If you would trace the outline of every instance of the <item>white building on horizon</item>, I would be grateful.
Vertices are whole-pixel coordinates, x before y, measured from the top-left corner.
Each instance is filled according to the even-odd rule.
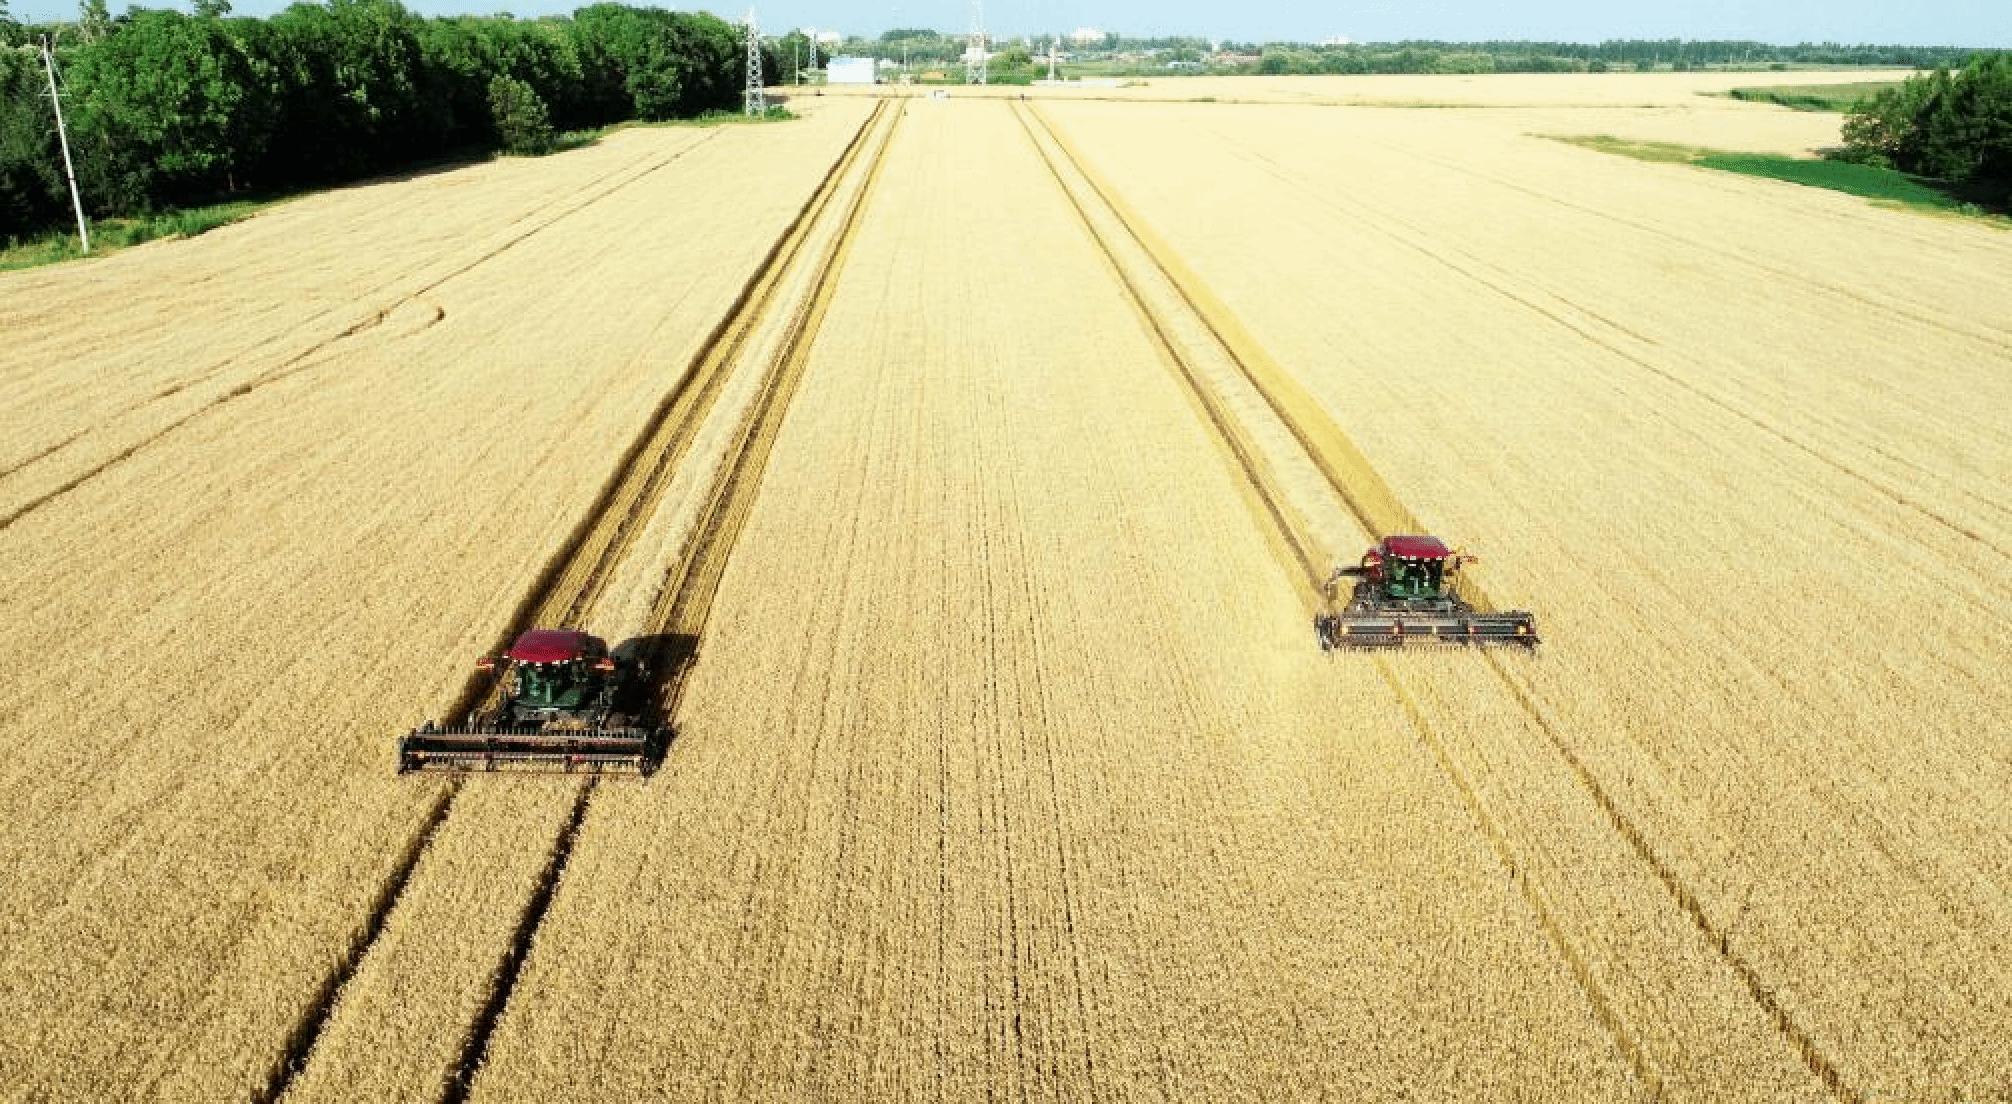
[[[826,83],[831,84],[860,84],[871,85],[876,83],[877,73],[876,59],[868,57],[834,57],[829,60],[826,70]]]
[[[1101,43],[1106,39],[1107,33],[1101,29],[1090,27],[1082,27],[1071,32],[1069,37],[1072,42],[1082,45]]]

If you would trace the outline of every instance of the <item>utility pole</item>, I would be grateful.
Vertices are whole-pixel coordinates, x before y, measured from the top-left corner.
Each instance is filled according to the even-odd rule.
[[[62,111],[60,94],[57,86],[49,36],[44,35],[41,44],[41,52],[49,87],[49,93],[55,113],[65,174],[72,203],[82,252],[88,254],[90,250],[87,223],[84,215],[67,140],[67,133]]]
[[[1050,84],[1057,83],[1057,67],[1059,43],[1059,35],[1051,38],[1051,45],[1049,53],[1049,61],[1048,80]]]
[[[744,94],[744,114],[748,116],[760,116],[766,114],[765,84],[763,80],[761,46],[754,11],[751,7],[747,18],[746,41],[747,58],[746,65],[746,88]]]

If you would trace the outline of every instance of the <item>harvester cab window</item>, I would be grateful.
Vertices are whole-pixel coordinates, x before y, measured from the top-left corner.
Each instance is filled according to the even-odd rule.
[[[1437,559],[1401,557],[1395,559],[1395,569],[1392,573],[1396,592],[1412,596],[1426,596],[1438,593],[1443,572],[1443,562]]]
[[[519,695],[528,701],[538,703],[550,702],[561,692],[565,684],[565,677],[560,664],[524,664],[519,667]]]

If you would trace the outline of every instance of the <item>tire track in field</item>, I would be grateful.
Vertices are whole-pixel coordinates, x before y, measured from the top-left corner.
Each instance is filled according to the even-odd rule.
[[[877,104],[753,275],[686,372],[681,374],[587,511],[495,638],[498,650],[530,626],[578,625],[636,538],[675,466],[685,457],[730,374],[759,370],[765,379],[759,398],[742,417],[734,442],[712,484],[699,536],[667,571],[670,580],[653,612],[659,632],[690,642],[700,634],[726,560],[760,483],[761,472],[808,358],[808,352],[899,116]],[[573,809],[547,852],[547,865],[525,906],[480,1012],[463,1042],[459,1063],[443,1090],[446,1102],[464,1101],[570,857],[571,844],[585,824],[597,779],[589,776],[567,792]],[[467,782],[457,773],[435,798],[438,813],[408,846],[411,855],[365,921],[363,935],[336,966],[276,1066],[260,1104],[281,1100],[310,1061],[346,985],[357,975],[406,891],[407,881]],[[764,365],[744,358],[749,335],[780,308],[792,312],[783,355]],[[690,648],[664,658],[670,665],[656,691],[660,718],[671,718],[688,672]],[[479,671],[467,680],[446,714],[451,720],[466,714],[499,691],[496,677]],[[782,302],[778,292],[788,272],[805,263],[819,272],[811,304]],[[831,250],[806,260],[804,244],[835,216],[843,220]],[[845,211],[834,212],[834,199],[851,179],[864,178]]]
[[[1275,160],[1225,140],[1236,153],[1316,203],[1349,216],[1393,242],[1530,311],[1633,366],[1755,428],[1815,460],[1832,471],[1917,515],[2010,561],[2012,550],[1881,480],[1838,459],[1792,433],[1603,336],[1511,287],[1508,282],[1478,271],[1487,263],[1463,254],[1466,264],[1427,244],[1429,237],[1421,229],[1388,214],[1371,212],[1366,206],[1320,191],[1295,178]],[[1648,346],[1657,344],[1577,304],[1560,299],[1574,309]],[[1965,497],[2001,512],[2003,508],[1958,489]],[[1897,462],[1907,463],[1869,443],[1867,448]],[[1402,229],[1402,234],[1379,223],[1381,219]],[[2001,596],[2012,592],[2000,587]]]
[[[569,204],[559,201],[543,203],[514,217],[499,232],[490,234],[488,241],[495,241],[498,234],[507,235],[499,246],[479,247],[473,258],[409,294],[398,295],[387,304],[378,297],[440,264],[439,257],[426,258],[381,281],[357,299],[379,302],[333,337],[315,343],[291,359],[296,360],[332,343],[377,327],[394,311],[423,294],[497,256],[539,232],[671,164],[719,135],[717,130],[707,130],[687,144],[668,151],[640,155],[610,172],[603,180],[606,185]],[[120,412],[120,417],[154,400],[163,399],[209,379],[239,361],[257,355],[268,346],[284,343],[287,335],[272,335],[248,350],[233,354],[207,371],[185,379]],[[302,323],[309,326],[355,305],[351,302],[325,308]],[[421,195],[404,206],[417,206],[438,197]]]
[[[1259,346],[1228,309],[1100,178],[1038,108],[1019,108],[1022,121],[1065,192],[1072,192],[1061,165],[1082,181],[1086,201],[1092,195],[1179,293],[1187,308],[1201,318],[1249,383],[1257,389],[1334,486],[1365,531],[1373,535],[1418,530],[1417,520],[1316,402]],[[1527,688],[1499,655],[1484,653],[1493,675],[1569,771],[1573,781],[1635,858],[1650,872],[1705,945],[1718,956],[1800,1062],[1833,1097],[1848,1104],[1864,1104],[1866,1094],[1847,1082],[1834,1062],[1767,985],[1756,968],[1733,947],[1728,930],[1708,916],[1698,897],[1553,725]],[[1587,958],[1571,940],[1545,894],[1517,856],[1536,850],[1518,843],[1482,798],[1471,768],[1462,764],[1387,659],[1377,658],[1377,669],[1399,700],[1420,739],[1475,820],[1539,925],[1637,1078],[1657,1100],[1664,1097],[1663,1079]],[[1084,226],[1116,266],[1114,246],[1086,213]],[[1121,281],[1143,310],[1145,303],[1130,275],[1120,270]],[[1486,595],[1469,580],[1466,596],[1485,609]],[[1289,514],[1276,507],[1266,513],[1276,524]],[[1317,589],[1321,577],[1308,573],[1305,585]],[[1086,207],[1072,195],[1071,202],[1081,214]],[[1259,482],[1260,494],[1279,489]],[[1052,157],[1043,138],[1058,152]]]
[[[1122,266],[1116,248],[1084,205],[1093,198],[1160,269],[1160,277],[1175,285],[1188,309],[1202,318],[1228,355],[1250,379],[1253,375],[1220,329],[1227,311],[1212,315],[1195,305],[1193,285],[1185,286],[1165,269],[1161,257],[1139,235],[1139,225],[1115,205],[1110,192],[1084,170],[1082,161],[1037,108],[1016,112],[1054,178],[1082,219],[1083,225],[1118,274],[1121,286],[1138,309],[1151,315],[1146,296]],[[1528,889],[1523,895],[1556,953],[1565,960],[1597,1018],[1638,1079],[1650,1086],[1660,1085],[1639,1044],[1613,1009],[1613,1002],[1564,933],[1542,897]],[[1285,520],[1284,489],[1269,477],[1269,465],[1248,461],[1234,441],[1244,433],[1218,416],[1219,402],[1190,366],[1188,354],[1168,341],[1164,325],[1155,319],[1153,327],[1169,357],[1182,366],[1182,377],[1208,413],[1211,427],[1237,457],[1285,546],[1303,550],[1307,539]],[[1387,489],[1360,477],[1345,483],[1308,441],[1306,426],[1282,413],[1274,396],[1265,394],[1274,412],[1328,475],[1367,533],[1415,530],[1415,520]],[[1517,851],[1495,818],[1487,813],[1467,776],[1383,661],[1378,659],[1379,669],[1398,695],[1419,734],[1483,832],[1499,861],[1513,873]],[[1325,577],[1315,558],[1303,554],[1298,557],[1303,598],[1317,603]],[[1083,194],[1068,184],[1071,176],[1082,182]],[[1384,519],[1398,521],[1394,527],[1377,524]]]
[[[489,247],[409,292],[397,292],[391,301],[382,300],[333,335],[312,342],[277,365],[239,383],[49,491],[31,499],[0,518],[0,533],[43,506],[82,486],[204,416],[267,385],[292,377],[317,363],[320,355],[346,340],[378,329],[396,312],[452,280],[471,271],[578,212],[671,165],[720,133],[713,129],[691,143],[658,157],[652,164],[593,191],[555,213]],[[244,357],[254,355],[262,345],[219,364],[195,380],[169,388],[120,412],[113,418],[123,417],[212,379]],[[1,473],[2,479],[50,457],[88,434],[88,430]],[[424,262],[373,289],[370,295],[385,293],[413,274],[427,270],[434,262]],[[309,320],[320,321],[344,308],[331,307]],[[519,219],[518,223],[537,217],[535,213]],[[434,321],[445,316],[441,310]]]
[[[254,343],[251,347],[230,354],[208,367],[174,381],[152,395],[127,405],[111,417],[121,417],[212,379],[218,374],[244,360],[256,358],[272,346],[285,344],[290,334],[270,334]],[[438,264],[439,257],[426,257],[406,266],[393,276],[379,281],[354,300],[327,306],[300,322],[294,329],[307,328],[353,307],[356,300],[377,301],[379,295]],[[439,198],[431,193],[416,193],[374,216],[383,220],[406,209],[421,207]],[[502,229],[506,233],[556,206],[558,202],[545,202],[515,216]],[[618,167],[607,175],[612,178],[662,154],[644,154]],[[695,140],[694,145],[712,136],[710,131]],[[674,153],[688,152],[694,146],[684,146]],[[376,312],[380,318],[392,308]],[[352,316],[350,326],[355,326],[358,316]]]
[[[1226,449],[1243,478],[1240,484],[1253,508],[1272,522],[1265,530],[1285,563],[1299,568],[1297,577],[1311,580],[1303,596],[1310,604],[1319,601],[1324,553],[1315,547],[1302,526],[1288,519],[1289,501],[1278,472],[1214,389],[1204,383],[1200,366],[1173,332],[1167,321],[1148,304],[1147,298],[1121,264],[1112,244],[1098,232],[1083,198],[1068,186],[1061,165],[1050,155],[1034,128],[1039,124],[1052,142],[1054,133],[1037,111],[1015,106],[1015,114],[1064,197],[1109,266],[1127,300],[1146,323],[1159,350],[1176,371],[1212,431],[1213,437]]]
[[[1470,176],[1573,210],[1638,230],[1754,269],[1779,279],[1852,301],[1863,306],[1990,347],[2000,353],[2012,353],[2012,336],[2002,331],[1972,329],[1954,321],[1933,317],[1911,306],[1867,294],[1844,285],[1818,279],[1801,272],[1777,266],[1749,254],[1585,204],[1578,203],[1483,171],[1467,164],[1445,161],[1417,151],[1368,139],[1364,143],[1450,171]]]
[[[673,719],[690,671],[690,650],[704,633],[714,599],[740,534],[758,496],[762,478],[792,401],[807,369],[812,348],[884,166],[886,152],[907,108],[882,101],[875,108],[835,167],[799,227],[793,227],[776,265],[765,267],[765,292],[751,297],[744,318],[749,331],[778,309],[787,310],[779,355],[759,368],[763,375],[760,392],[741,421],[708,493],[696,534],[668,569],[651,618],[656,635],[688,643],[684,654],[671,656],[672,668],[658,692],[660,716]],[[468,1088],[458,1093],[451,1089],[443,1104],[462,1104],[482,1065],[493,1030],[506,1010],[521,966],[562,878],[571,844],[591,810],[588,792],[596,782],[587,780],[573,819],[554,847],[554,859],[520,926],[509,960],[513,967],[500,975],[482,1019],[469,1037],[454,1083]],[[804,239],[831,208],[831,200],[852,167],[864,160],[861,183],[841,214],[834,242],[823,256],[810,260],[816,274],[806,297],[785,303],[773,295],[784,272],[798,259]],[[869,154],[863,146],[876,131],[879,139]],[[736,351],[748,336],[742,331],[731,340]],[[737,315],[725,329],[733,333],[743,319]]]

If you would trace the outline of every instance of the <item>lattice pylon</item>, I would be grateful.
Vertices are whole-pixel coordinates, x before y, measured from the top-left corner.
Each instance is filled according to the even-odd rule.
[[[760,116],[766,113],[766,102],[761,51],[761,41],[756,22],[754,10],[750,8],[746,23],[746,85],[744,95],[744,113],[749,116]]]
[[[985,31],[982,2],[975,0],[971,5],[971,21],[970,42],[966,56],[966,84],[988,84],[987,59],[987,36]]]

